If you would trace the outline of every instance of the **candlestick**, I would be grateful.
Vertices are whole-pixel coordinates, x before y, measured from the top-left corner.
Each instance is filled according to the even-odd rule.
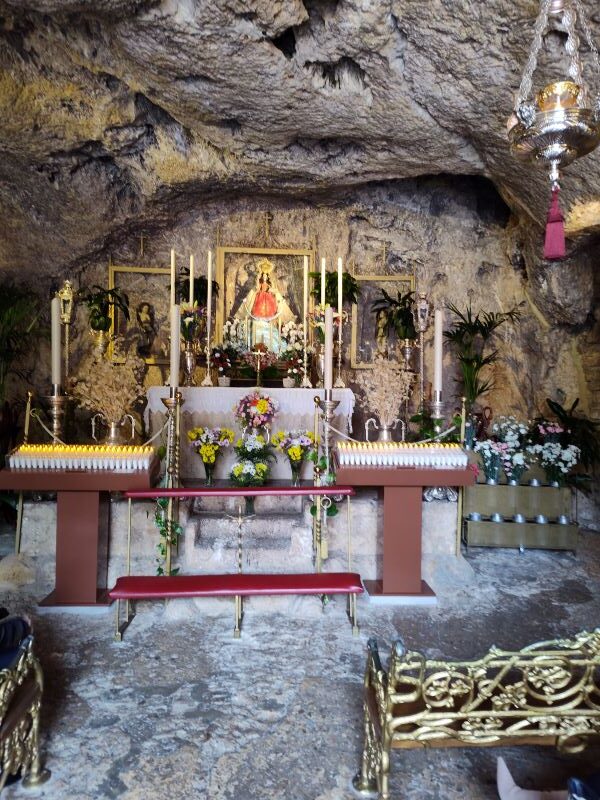
[[[443,333],[444,315],[442,309],[436,309],[434,319],[434,373],[433,384],[434,398],[437,392],[441,396],[442,386],[442,374],[443,352]]]
[[[342,258],[338,256],[337,269],[337,300],[338,312],[341,318],[343,303],[343,281]]]
[[[204,386],[213,386],[210,372],[211,368],[211,336],[212,314],[212,251],[209,249],[207,257],[207,342],[205,350],[207,367],[205,377],[201,385]]]
[[[342,359],[343,337],[343,279],[342,260],[339,256],[337,267],[337,294],[338,316],[338,343],[337,366],[337,375],[335,383],[335,388],[345,388],[345,384],[342,378]]]
[[[190,307],[193,307],[194,299],[194,255],[190,253],[190,266],[189,270],[190,274],[189,279],[189,303]]]
[[[62,383],[61,370],[61,323],[60,319],[61,313],[61,302],[58,297],[54,297],[51,302],[51,382],[54,387],[60,387]],[[54,389],[53,393],[61,393]]]
[[[180,307],[176,305],[171,306],[170,319],[171,340],[170,345],[170,384],[172,388],[177,388],[179,384],[180,348]]]
[[[326,303],[326,259],[322,257],[321,262],[321,274],[320,297],[320,305],[324,307]]]
[[[308,344],[308,310],[309,288],[309,261],[308,256],[304,256],[303,263],[303,377],[301,385],[304,388],[312,388],[311,382],[308,376],[308,368],[307,364],[308,360],[307,348]]]
[[[325,336],[324,359],[324,386],[325,390],[331,390],[333,385],[333,307],[327,306],[325,310]]]
[[[170,253],[171,259],[171,271],[170,294],[170,307],[175,306],[176,302],[176,273],[175,254],[175,250],[172,248]]]

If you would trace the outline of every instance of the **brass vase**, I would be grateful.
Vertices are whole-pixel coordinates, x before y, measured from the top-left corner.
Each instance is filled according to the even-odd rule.
[[[108,331],[90,329],[90,335],[94,343],[93,350],[97,358],[103,358],[107,351],[110,340],[110,332]]]
[[[412,339],[403,339],[400,344],[400,349],[401,357],[404,361],[403,365],[403,369],[407,371],[413,371],[412,362],[412,357],[416,347],[416,342]]]
[[[194,378],[197,362],[197,356],[195,350],[193,341],[185,341],[183,353],[183,370],[184,376],[183,387],[190,387],[195,386]]]
[[[98,441],[96,434],[97,419],[101,421],[107,426],[107,434],[101,443],[111,446],[121,445],[133,441],[135,434],[135,421],[131,414],[125,414],[117,421],[112,421],[106,420],[103,414],[98,413],[93,416],[91,421],[92,431],[92,437],[94,441]],[[129,435],[127,437],[124,427],[128,419],[131,426]]]

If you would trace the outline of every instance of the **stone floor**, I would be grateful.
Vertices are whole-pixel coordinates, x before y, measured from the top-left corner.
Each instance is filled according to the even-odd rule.
[[[5,789],[3,800],[32,797],[54,800],[189,800],[194,797],[215,800],[281,800],[344,800],[356,797],[350,785],[361,754],[361,687],[367,637],[377,635],[386,659],[390,643],[401,634],[411,648],[424,649],[428,654],[467,658],[482,655],[492,643],[510,648],[600,625],[600,535],[583,533],[578,554],[530,551],[472,550],[466,555],[476,576],[457,587],[447,583],[439,593],[439,605],[431,608],[386,608],[359,601],[361,636],[353,639],[341,602],[333,601],[323,613],[316,598],[297,600],[291,616],[271,612],[268,599],[257,598],[247,604],[241,641],[232,639],[233,603],[225,600],[201,617],[202,608],[182,601],[142,608],[120,644],[112,640],[112,612],[41,612],[28,593],[2,592],[2,602],[32,615],[46,678],[42,747],[53,779],[33,793],[16,785]],[[561,788],[569,774],[586,775],[600,767],[600,747],[571,758],[543,748],[500,748],[487,750],[417,751],[393,755],[391,775],[392,797],[409,800],[476,799],[495,798],[495,758],[502,753],[520,785],[530,788]]]

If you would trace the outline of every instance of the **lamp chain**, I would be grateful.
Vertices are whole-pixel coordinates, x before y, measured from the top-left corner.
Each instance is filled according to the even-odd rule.
[[[533,74],[537,66],[537,59],[542,46],[543,35],[548,23],[551,0],[542,0],[538,17],[535,24],[533,41],[516,99],[515,112],[522,103],[526,102],[531,93],[533,80]]]
[[[562,21],[568,36],[565,46],[565,50],[570,57],[569,68],[569,76],[577,85],[582,86],[583,82],[582,73],[582,66],[579,54],[580,44],[576,28],[577,16],[577,11],[571,6],[567,6],[563,12]]]
[[[580,0],[573,0],[579,19],[580,24],[586,41],[591,53],[593,62],[599,78],[600,78],[600,58],[599,53],[591,32],[587,17],[581,5]],[[600,84],[596,88],[596,94],[600,95]]]

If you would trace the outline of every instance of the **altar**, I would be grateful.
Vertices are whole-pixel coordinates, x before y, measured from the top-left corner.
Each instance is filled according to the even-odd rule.
[[[255,389],[248,387],[181,387],[180,391],[183,397],[180,471],[182,479],[204,479],[204,469],[201,461],[189,445],[186,432],[194,426],[217,427],[227,427],[233,429],[237,438],[241,432],[234,414],[234,409],[241,398]],[[324,389],[280,388],[265,388],[260,390],[274,399],[280,406],[272,424],[272,433],[282,430],[314,429],[315,396],[324,397]],[[169,396],[169,386],[157,386],[148,388],[147,395],[148,402],[145,412],[145,422],[149,434],[154,434],[164,423],[165,407],[161,399]],[[349,388],[333,389],[333,399],[339,401],[332,425],[345,433],[352,433],[352,418],[355,402],[355,395]],[[233,448],[224,451],[217,461],[215,476],[219,478],[227,478],[235,459]],[[285,456],[277,453],[277,460],[272,463],[271,478],[276,479],[290,479],[290,468]],[[311,478],[312,466],[309,462],[304,465],[303,478]]]

